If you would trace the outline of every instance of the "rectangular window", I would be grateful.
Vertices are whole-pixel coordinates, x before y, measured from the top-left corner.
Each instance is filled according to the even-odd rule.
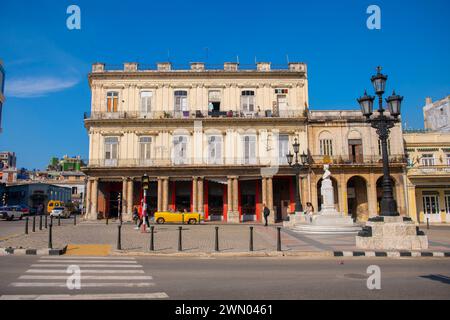
[[[333,143],[332,139],[320,139],[320,155],[325,155],[332,156],[333,154]]]
[[[150,113],[152,108],[152,97],[153,93],[150,91],[142,91],[141,94],[141,113]]]
[[[422,166],[434,166],[435,164],[434,155],[432,154],[423,154],[421,158],[421,162]]]
[[[244,158],[244,164],[256,164],[256,136],[252,135],[246,135],[248,136],[244,136],[243,140]]]
[[[174,145],[174,149],[172,161],[175,164],[186,164],[188,163],[187,152],[187,136],[175,136],[173,140]]]
[[[282,164],[287,164],[287,158],[286,156],[289,152],[289,135],[279,135],[278,143],[279,157],[279,163]]]
[[[208,92],[208,111],[211,112],[220,112],[221,96],[221,95],[219,90],[212,90]]]
[[[425,195],[425,193],[422,197],[423,201],[424,214],[438,214],[439,212],[439,199],[438,195]]]
[[[76,195],[78,192],[77,191],[77,187],[72,187],[72,195]]]
[[[104,139],[105,149],[105,165],[108,166],[117,166],[118,152],[118,137],[108,137]]]
[[[140,137],[139,140],[139,155],[140,165],[150,165],[151,159],[151,146],[152,138],[150,137]]]
[[[220,136],[214,135],[216,136],[209,136],[208,139],[208,164],[222,164],[222,137]]]
[[[378,141],[378,153],[381,157],[382,155],[382,144],[380,138]],[[388,155],[391,155],[390,140],[389,138],[387,141]]]
[[[447,166],[450,166],[450,154],[447,154],[446,157],[446,162]]]
[[[116,113],[114,112],[118,112],[118,92],[114,91],[109,91],[111,92],[107,92],[107,112],[112,113],[110,112]]]
[[[179,90],[174,92],[174,98],[175,104],[174,109],[175,113],[179,115],[183,113],[184,112],[188,112],[188,108],[187,91],[183,90]]]
[[[275,89],[275,94],[281,94],[285,95],[288,94],[288,89]]]
[[[447,194],[446,192],[445,197],[445,208],[446,214],[450,214],[450,194]]]
[[[244,90],[246,91],[242,91],[241,96],[241,111],[249,113],[255,111],[255,95],[254,91],[248,90]]]

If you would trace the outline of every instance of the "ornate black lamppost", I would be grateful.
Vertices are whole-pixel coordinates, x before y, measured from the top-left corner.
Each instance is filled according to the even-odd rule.
[[[373,116],[373,104],[375,97],[368,96],[366,92],[357,100],[360,105],[362,113],[366,118],[366,122],[371,124],[372,127],[375,128],[381,142],[383,166],[383,178],[382,185],[383,189],[380,207],[380,216],[399,216],[397,208],[397,204],[393,196],[393,188],[390,176],[389,160],[387,143],[390,131],[390,128],[394,127],[395,123],[400,121],[399,117],[400,113],[401,104],[403,97],[396,95],[394,90],[393,94],[386,99],[389,115],[384,114],[386,110],[383,106],[383,102],[382,97],[385,91],[385,87],[387,79],[386,75],[381,74],[381,67],[377,67],[377,74],[371,77],[371,81],[378,99],[379,105],[377,112]]]
[[[301,170],[307,165],[308,160],[308,156],[303,152],[299,157],[299,149],[300,145],[296,137],[293,146],[294,154],[291,153],[291,151],[286,155],[289,166],[294,169],[296,176],[296,182],[295,205],[295,212],[302,212],[303,209],[300,197],[300,187],[299,183],[300,175]],[[295,153],[295,159],[293,158]]]

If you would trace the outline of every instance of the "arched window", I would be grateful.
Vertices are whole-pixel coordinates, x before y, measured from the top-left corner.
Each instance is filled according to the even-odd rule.
[[[331,133],[328,131],[324,131],[320,133],[319,138],[319,151],[320,155],[325,156],[333,156],[333,141]]]

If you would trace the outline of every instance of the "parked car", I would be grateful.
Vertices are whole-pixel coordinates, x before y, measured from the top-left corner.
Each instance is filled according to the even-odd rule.
[[[17,206],[8,206],[0,207],[0,217],[7,220],[7,221],[11,221],[15,219],[19,219],[20,220],[23,218],[24,214],[22,211],[22,209],[20,206],[16,205]]]
[[[56,207],[51,211],[50,216],[56,217],[69,218],[71,214],[70,211],[63,207]]]
[[[59,207],[63,207],[64,205],[65,204],[61,201],[57,200],[50,200],[47,205],[47,212],[50,213],[51,213],[54,208]]]
[[[35,215],[37,211],[37,209],[29,206],[27,205],[22,204],[18,205],[23,214],[23,216],[31,215]]]
[[[203,216],[201,214],[194,212],[174,212],[165,211],[161,212],[155,212],[154,217],[154,221],[159,224],[163,224],[167,222],[172,223],[185,223],[194,224],[203,222],[204,220]]]

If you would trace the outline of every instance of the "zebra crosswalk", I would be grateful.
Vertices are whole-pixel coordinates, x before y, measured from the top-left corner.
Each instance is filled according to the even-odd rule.
[[[54,257],[50,256],[41,258],[13,282],[9,286],[20,291],[29,291],[24,294],[17,294],[1,295],[0,300],[103,300],[126,299],[163,299],[169,296],[164,292],[148,292],[155,284],[151,275],[146,275],[142,265],[138,264],[134,257]],[[57,290],[57,294],[49,294],[48,290]],[[40,288],[44,292],[40,294],[33,293]]]

